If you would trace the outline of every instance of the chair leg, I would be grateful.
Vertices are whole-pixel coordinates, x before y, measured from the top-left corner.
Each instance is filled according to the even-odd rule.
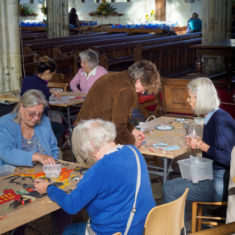
[[[198,218],[198,222],[197,231],[201,231],[201,225],[202,219],[200,218]],[[198,210],[198,215],[201,216],[202,216],[202,205],[199,205]]]
[[[191,233],[196,232],[197,218],[196,219],[197,211],[197,202],[192,202],[192,212],[191,227]]]

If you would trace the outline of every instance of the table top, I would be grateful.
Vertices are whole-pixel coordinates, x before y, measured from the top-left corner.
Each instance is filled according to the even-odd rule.
[[[37,164],[33,167],[17,167],[14,174],[3,177],[0,177],[0,234],[4,233],[13,229],[19,226],[27,223],[50,213],[60,208],[57,204],[50,200],[47,195],[41,195],[36,192],[33,187],[33,180],[36,178],[46,178],[42,170],[42,164]],[[59,161],[62,165],[62,170],[61,174],[59,178],[46,179],[55,183],[59,187],[67,192],[75,188],[79,180],[86,170],[85,166],[77,163],[68,162],[64,161]],[[14,190],[15,193],[21,191],[25,194],[25,190],[29,191],[29,196],[33,196],[35,200],[25,205],[20,205],[16,208],[9,207],[13,200],[7,201],[14,194],[4,193],[4,189],[6,188]]]
[[[85,95],[81,93],[71,92],[62,92],[62,99],[54,98],[52,101],[51,99],[49,103],[51,106],[66,107],[78,104],[83,103],[85,98]],[[0,94],[0,101],[13,102],[19,102],[20,92],[19,90],[13,90],[15,91],[11,91],[3,93]]]
[[[194,120],[190,119],[184,119],[172,117],[164,116],[157,118],[151,131],[144,131],[145,137],[145,141],[140,148],[141,153],[154,156],[167,157],[165,158],[173,159],[180,155],[185,153],[189,151],[188,147],[187,147],[185,138],[186,134],[183,121],[184,122],[186,121],[190,123]],[[165,126],[174,128],[170,130],[165,130]]]
[[[230,39],[221,41],[214,42],[210,42],[192,45],[191,47],[199,49],[234,49],[235,47],[235,39]]]
[[[18,90],[11,90],[13,91],[3,92],[5,93],[0,93],[0,101],[14,102],[18,102],[19,101],[20,91]]]

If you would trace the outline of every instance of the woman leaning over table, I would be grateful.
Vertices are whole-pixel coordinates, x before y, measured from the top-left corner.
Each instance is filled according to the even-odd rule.
[[[41,91],[35,90],[27,90],[21,97],[19,102],[11,113],[5,115],[0,118],[0,165],[8,164],[18,166],[33,166],[34,162],[39,162],[43,164],[54,164],[58,156],[58,151],[57,142],[52,130],[49,118],[43,114],[44,110],[48,105],[46,98]]]
[[[202,139],[198,137],[196,138],[187,138],[187,145],[193,149],[198,149],[202,151],[202,156],[213,160],[213,170],[214,180],[203,180],[196,184],[194,184],[190,181],[179,178],[173,179],[166,182],[163,187],[163,191],[164,201],[167,202],[173,201],[183,194],[185,188],[189,188],[189,192],[187,198],[190,201],[220,201],[227,200],[227,195],[231,154],[232,149],[235,144],[235,121],[227,112],[219,108],[220,103],[216,89],[211,80],[204,77],[200,77],[189,82],[188,87],[188,98],[187,100],[196,115],[205,117],[203,135]]]
[[[79,52],[79,56],[81,61],[81,67],[78,72],[71,81],[70,84],[70,88],[74,91],[80,91],[86,95],[96,80],[100,78],[102,76],[107,73],[107,70],[103,67],[98,65],[99,61],[99,59],[98,54],[93,50],[89,49],[80,53]],[[80,86],[80,90],[78,89],[78,85]]]
[[[35,188],[40,193],[47,193],[51,200],[56,201],[68,214],[75,214],[85,207],[90,217],[90,225],[86,228],[93,230],[96,234],[109,235],[118,232],[124,233],[127,226],[127,222],[134,203],[138,170],[137,163],[139,159],[140,173],[140,187],[137,197],[136,210],[128,235],[142,235],[144,227],[145,219],[148,213],[155,205],[152,193],[149,176],[144,158],[136,147],[129,145],[116,145],[114,141],[116,136],[116,132],[114,124],[108,121],[104,121],[99,119],[92,119],[87,121],[81,121],[74,129],[72,139],[73,151],[76,157],[81,154],[95,159],[96,163],[88,170],[72,192],[68,194],[67,193],[46,181],[40,180],[35,180]],[[77,234],[81,235],[85,234],[86,224],[81,222],[80,224],[73,224],[66,228],[63,235],[73,234]]]

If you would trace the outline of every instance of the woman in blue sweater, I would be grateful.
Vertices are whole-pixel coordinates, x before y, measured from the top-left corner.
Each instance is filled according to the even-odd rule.
[[[57,142],[52,130],[49,118],[43,115],[44,109],[48,104],[42,92],[37,90],[29,90],[21,97],[19,102],[11,113],[5,115],[0,118],[0,165],[8,164],[16,166],[33,166],[34,162],[39,162],[42,164],[55,164],[55,159],[57,159],[59,153],[57,145]]]
[[[185,188],[189,188],[189,192],[186,200],[195,201],[220,201],[227,200],[228,185],[231,154],[232,149],[235,144],[235,121],[227,112],[219,108],[220,102],[215,88],[211,80],[204,77],[200,77],[189,82],[188,87],[188,101],[192,108],[193,112],[197,115],[205,116],[204,123],[203,138],[187,138],[187,145],[193,149],[198,149],[202,151],[202,156],[213,160],[213,171],[214,179],[201,181],[195,185],[190,181],[179,178],[167,181],[164,185],[163,192],[165,202],[170,202],[181,196],[185,189]]]
[[[110,122],[97,119],[82,121],[76,126],[73,132],[72,142],[75,156],[84,155],[93,158],[96,162],[85,174],[74,190],[69,194],[46,181],[38,179],[35,183],[36,190],[40,193],[48,193],[49,197],[63,208],[68,214],[75,214],[85,207],[90,217],[90,225],[78,224],[71,224],[64,232],[64,234],[85,234],[85,229],[92,230],[97,234],[108,235],[118,232],[124,233],[127,227],[127,222],[133,207],[135,197],[137,177],[138,172],[137,167],[137,159],[139,160],[140,166],[140,185],[135,208],[136,208],[133,220],[130,224],[129,235],[142,235],[144,227],[145,219],[149,211],[155,206],[155,202],[153,198],[149,176],[144,158],[135,146],[130,146],[116,145],[114,141],[116,136],[116,132],[114,124]]]

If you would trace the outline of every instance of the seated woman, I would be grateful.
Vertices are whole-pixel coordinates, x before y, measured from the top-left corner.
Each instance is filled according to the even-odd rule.
[[[72,192],[68,194],[67,193],[46,181],[40,179],[35,181],[35,188],[40,193],[47,193],[50,198],[57,203],[69,214],[75,214],[85,207],[90,217],[90,225],[87,225],[87,230],[93,230],[96,234],[109,235],[118,232],[124,233],[127,227],[129,217],[133,207],[134,202],[138,175],[140,178],[140,186],[137,196],[136,209],[133,220],[130,224],[129,235],[142,235],[147,214],[155,205],[152,193],[149,176],[144,158],[136,147],[129,145],[116,145],[114,141],[116,136],[116,132],[114,124],[108,121],[104,121],[99,119],[93,119],[86,121],[82,121],[74,128],[72,139],[73,151],[76,157],[81,154],[95,159],[96,163],[88,170]],[[86,224],[73,224],[65,229],[64,234],[85,234]]]
[[[79,52],[79,56],[81,61],[81,67],[78,72],[71,81],[70,84],[70,88],[74,91],[80,91],[85,94],[87,94],[91,87],[97,79],[107,73],[107,70],[101,66],[98,65],[99,61],[99,59],[98,54],[93,50],[89,49],[80,53]],[[80,90],[78,89],[78,85],[80,86]]]
[[[52,130],[49,118],[43,114],[45,108],[48,104],[47,101],[41,91],[35,90],[29,90],[21,97],[19,102],[11,113],[5,115],[0,118],[0,165],[8,164],[18,166],[33,166],[34,162],[39,162],[43,164],[55,164],[55,159],[57,159],[59,151],[58,152],[57,142]]]
[[[177,178],[167,181],[163,186],[163,196],[166,203],[174,200],[181,196],[186,188],[189,188],[189,192],[187,198],[190,201],[220,201],[227,200],[229,173],[231,154],[232,149],[235,144],[235,121],[227,112],[219,108],[220,102],[215,88],[211,80],[203,77],[195,79],[188,83],[188,101],[192,108],[193,112],[197,115],[201,115],[205,117],[204,124],[203,137],[191,138],[187,137],[187,145],[193,149],[198,149],[202,151],[202,156],[213,160],[213,170],[214,180],[203,180],[196,184],[194,184],[190,181],[181,178]]]
[[[198,18],[198,14],[195,12],[192,14],[192,18],[189,19],[187,25],[187,31],[186,31],[187,33],[190,32],[188,33],[193,32],[201,32],[202,28],[202,24],[201,19]]]
[[[39,59],[37,67],[37,73],[32,76],[28,76],[24,77],[22,84],[21,91],[21,95],[23,95],[27,90],[32,89],[36,89],[42,91],[46,98],[47,102],[49,102],[49,99],[51,95],[52,94],[60,98],[62,93],[52,89],[47,88],[48,83],[52,78],[56,69],[56,64],[53,59],[52,59],[47,56],[44,56]],[[64,127],[61,123],[52,121],[54,122],[51,122],[52,128],[57,140],[61,137],[64,131]],[[47,115],[48,111],[46,107],[45,114]]]

